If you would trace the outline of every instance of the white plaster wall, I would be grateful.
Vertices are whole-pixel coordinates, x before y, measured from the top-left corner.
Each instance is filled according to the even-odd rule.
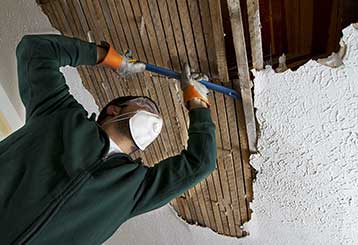
[[[254,216],[247,226],[252,235],[251,241],[258,244],[358,244],[358,30],[350,26],[344,30],[344,40],[349,47],[344,62],[344,66],[334,69],[323,66],[314,61],[309,62],[294,72],[290,71],[276,75],[270,67],[262,72],[255,72],[255,105],[261,132],[258,144],[259,154],[252,156],[251,163],[259,172],[254,187],[255,200],[252,205]]]

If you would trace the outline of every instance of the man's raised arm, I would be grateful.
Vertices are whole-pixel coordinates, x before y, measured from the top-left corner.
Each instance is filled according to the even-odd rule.
[[[146,176],[137,191],[136,189],[134,204],[131,211],[131,217],[138,215],[163,206],[176,197],[204,179],[215,169],[217,153],[216,149],[215,126],[212,121],[209,107],[210,107],[207,96],[208,92],[205,86],[201,84],[197,81],[203,79],[207,80],[209,79],[201,74],[191,74],[189,67],[186,65],[182,72],[181,87],[183,91],[185,105],[189,110],[190,123],[188,133],[189,137],[188,142],[188,147],[178,155],[162,160],[152,168],[142,167],[146,169]]]
[[[46,35],[25,35],[16,48],[17,64],[19,85],[20,95],[26,109],[26,120],[33,116],[39,116],[65,100],[69,96],[68,91],[68,87],[65,82],[63,75],[59,70],[59,67],[69,65],[75,67],[79,65],[95,65],[100,58],[97,54],[97,45],[94,43],[90,43],[76,38],[72,38],[59,35],[50,34]]]

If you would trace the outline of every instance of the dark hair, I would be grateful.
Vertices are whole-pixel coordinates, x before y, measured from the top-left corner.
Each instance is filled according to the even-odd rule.
[[[97,119],[97,123],[101,124],[106,117],[107,117],[107,113],[106,111],[108,107],[112,105],[119,106],[124,103],[130,100],[137,98],[145,98],[150,100],[156,107],[159,112],[159,109],[156,103],[150,98],[146,96],[120,96],[122,97],[118,97],[109,102],[101,111]]]

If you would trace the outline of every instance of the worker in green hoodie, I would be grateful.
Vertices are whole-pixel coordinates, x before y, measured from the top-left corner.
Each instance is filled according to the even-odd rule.
[[[199,74],[192,74],[187,64],[183,69],[181,83],[185,106],[189,110],[190,124],[188,131],[189,136],[187,149],[183,149],[180,154],[162,160],[153,167],[146,167],[140,158],[133,160],[129,154],[137,150],[144,150],[160,133],[163,123],[158,107],[149,97],[131,96],[120,97],[108,103],[102,110],[97,120],[94,115],[89,117],[86,111],[72,96],[59,67],[69,65],[75,67],[79,65],[103,65],[125,76],[144,71],[146,65],[118,54],[111,45],[105,42],[98,44],[58,35],[25,35],[17,47],[16,52],[20,95],[26,110],[26,124],[0,143],[0,244],[101,244],[111,236],[122,223],[133,217],[160,207],[187,190],[208,176],[215,169],[216,157],[215,128],[210,115],[207,89],[198,82]]]

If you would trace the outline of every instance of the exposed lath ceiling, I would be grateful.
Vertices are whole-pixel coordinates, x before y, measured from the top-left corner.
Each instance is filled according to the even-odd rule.
[[[38,2],[54,27],[65,35],[77,37],[86,40],[88,31],[92,31],[97,42],[103,40],[110,42],[118,50],[132,49],[134,56],[143,61],[179,71],[186,61],[193,69],[209,74],[215,82],[239,90],[250,92],[244,98],[244,103],[252,103],[245,45],[236,47],[236,52],[243,52],[243,56],[238,58],[241,80],[229,80],[226,57],[220,0],[73,0],[48,0]],[[249,204],[252,200],[252,170],[249,164],[249,146],[245,124],[243,103],[214,92],[210,98],[212,117],[216,126],[216,134],[218,150],[217,169],[205,180],[170,203],[182,218],[188,222],[206,226],[221,234],[240,237],[246,234],[242,228],[242,224],[250,219],[250,211]],[[100,109],[117,96],[130,95],[147,95],[157,102],[165,121],[165,125],[159,138],[145,152],[135,156],[143,158],[144,162],[150,166],[163,159],[178,153],[186,146],[188,122],[188,114],[181,101],[181,92],[175,81],[145,73],[124,80],[108,69],[98,66],[83,66],[78,68],[85,87],[93,94]],[[244,40],[239,6],[235,2],[229,0],[228,4],[232,20],[234,37],[237,41]],[[247,3],[258,19],[257,1],[251,0]],[[245,116],[248,110],[253,118],[252,106],[245,109]],[[257,62],[263,64],[259,61],[260,54],[255,53]],[[252,123],[248,127],[256,127]],[[258,39],[252,42],[262,42]],[[247,118],[246,122],[252,122]]]

